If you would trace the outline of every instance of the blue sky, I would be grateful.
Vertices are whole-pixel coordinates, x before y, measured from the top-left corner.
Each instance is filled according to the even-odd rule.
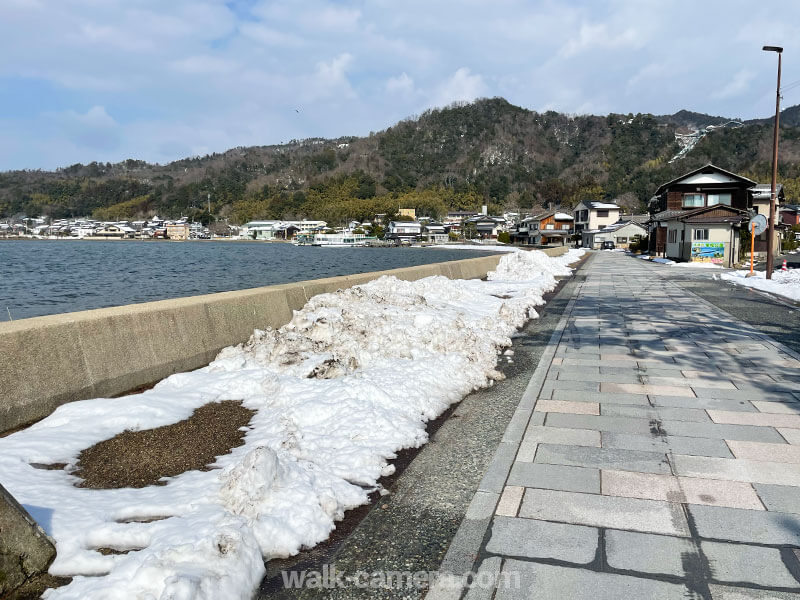
[[[776,55],[760,51],[763,44],[784,45],[784,83],[800,80],[800,1],[607,0],[603,1],[447,0],[301,1],[227,0],[1,0],[0,5],[0,170],[66,166],[75,162],[112,161],[134,158],[160,163],[240,146],[280,143],[295,138],[369,134],[429,108],[478,97],[500,96],[531,110],[597,114],[637,112],[671,113],[682,108],[740,118],[769,116],[774,110]],[[785,91],[784,107],[800,103],[800,86]]]

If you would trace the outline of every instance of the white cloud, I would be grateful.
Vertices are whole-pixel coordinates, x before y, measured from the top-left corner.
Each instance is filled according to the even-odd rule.
[[[742,95],[749,90],[751,84],[755,77],[755,73],[749,69],[742,69],[735,74],[722,88],[711,94],[711,98],[726,99]]]
[[[469,68],[461,67],[451,76],[448,79],[438,86],[433,97],[433,104],[436,106],[443,106],[451,103],[455,101],[471,101],[488,93],[488,89],[481,76],[477,74],[472,74]]]
[[[53,116],[70,141],[76,145],[85,147],[92,150],[105,151],[116,149],[119,145],[121,140],[121,131],[116,121],[108,114],[103,106],[93,106],[84,114],[71,110]]]
[[[414,81],[407,73],[403,72],[398,76],[389,78],[386,82],[385,88],[387,93],[392,95],[397,94],[405,96],[413,94],[415,90]]]

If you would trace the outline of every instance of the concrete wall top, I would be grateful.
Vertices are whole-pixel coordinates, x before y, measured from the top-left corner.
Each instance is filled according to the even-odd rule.
[[[410,281],[435,275],[456,279],[482,278],[497,265],[502,255],[497,255],[248,289],[32,318],[0,323],[0,433],[43,418],[65,402],[90,398],[115,396],[158,381],[174,373],[199,368],[211,362],[222,348],[247,341],[255,329],[278,328],[292,319],[292,311],[301,309],[311,297],[368,282],[386,274]],[[545,250],[549,255],[559,255],[567,250],[563,247]]]

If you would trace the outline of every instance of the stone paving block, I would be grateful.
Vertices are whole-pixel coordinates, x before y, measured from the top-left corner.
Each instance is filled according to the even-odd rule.
[[[623,417],[611,417],[588,415],[577,415],[554,413],[548,413],[545,423],[548,426],[584,429],[591,429],[621,433],[651,434],[651,425],[648,420]]]
[[[714,398],[735,400],[758,401],[777,401],[790,402],[796,399],[791,394],[778,392],[762,391],[757,389],[739,390],[732,390],[698,387],[691,387],[697,397],[702,398]]]
[[[504,563],[495,600],[544,600],[589,598],[595,600],[646,599],[671,600],[686,600],[691,596],[684,585],[622,575],[603,573],[577,568],[573,568],[513,560],[509,560]]]
[[[672,420],[702,422],[711,422],[705,410],[686,408],[655,408],[643,406],[614,404],[601,404],[600,414],[607,416],[621,416],[638,418],[651,420],[655,419],[662,420]]]
[[[505,486],[502,494],[496,508],[496,514],[506,516],[516,516],[524,491],[524,487],[518,486]]]
[[[518,462],[532,462],[535,458],[538,446],[538,444],[533,438],[524,439],[520,444],[515,460]]]
[[[491,600],[500,575],[500,571],[502,567],[502,558],[498,557],[491,557],[482,561],[463,600]]]
[[[644,384],[620,383],[600,383],[600,392],[617,393],[650,394],[694,397],[695,395],[690,387],[676,386],[664,386]]]
[[[522,462],[515,462],[508,479],[508,484],[514,486],[521,486],[533,488],[540,488],[589,493],[600,493],[600,473],[598,469],[556,464],[546,464]]]
[[[734,400],[707,398],[681,397],[653,395],[649,395],[648,397],[653,406],[660,407],[689,408],[700,409],[704,410],[709,409],[725,410],[730,411],[753,412],[758,412],[751,402],[742,400]]]
[[[568,390],[555,390],[552,394],[552,399],[579,402],[593,402],[609,404],[644,405],[649,405],[647,396],[636,394],[621,394],[594,392],[583,392]]]
[[[706,388],[722,389],[727,390],[734,390],[738,389],[732,382],[726,379],[721,376],[716,379],[691,379],[683,377],[671,377],[649,376],[647,382],[652,385],[673,386],[698,386]]]
[[[723,439],[716,439],[674,436],[660,436],[602,432],[602,447],[661,452],[670,452],[676,454],[692,455],[725,458],[734,458]]]
[[[753,484],[756,491],[766,508],[770,511],[800,514],[800,489],[793,486],[781,485],[759,484]]]
[[[800,464],[800,446],[795,446],[788,444],[779,444],[752,442],[735,440],[728,440],[727,444],[736,458],[763,461],[789,463]]]
[[[800,445],[800,430],[796,429],[782,428],[777,428],[779,433],[789,444],[796,445]]]
[[[710,479],[679,477],[632,472],[603,470],[601,475],[603,495],[608,495],[704,505],[721,506],[754,510],[765,510],[751,485],[747,483]]]
[[[781,443],[783,439],[776,430],[770,427],[766,427],[739,425],[731,425],[712,423],[701,423],[682,421],[662,420],[660,426],[661,431],[667,435],[710,438],[733,440],[756,441],[770,443]]]
[[[482,491],[501,493],[503,489],[508,472],[516,454],[517,450],[517,443],[501,442],[498,447],[479,485],[478,489]]]
[[[757,408],[759,412],[765,413],[782,414],[789,414],[800,415],[800,403],[796,402],[776,402],[752,401],[751,403]]]
[[[689,505],[688,509],[693,519],[700,537],[718,541],[730,541],[777,546],[784,545],[800,547],[800,515],[767,511],[753,511],[712,506]]]
[[[585,429],[583,430],[534,425],[530,425],[525,434],[525,440],[531,440],[538,443],[559,444],[600,447],[601,443],[601,435],[599,431]]]
[[[631,374],[651,376],[672,377],[683,377],[682,373],[679,369],[661,368],[656,367],[650,368],[645,368],[636,365],[632,366],[600,366],[598,371],[602,374]]]
[[[538,489],[528,488],[525,492],[519,512],[520,517],[593,526],[682,536],[686,537],[690,536],[687,522],[680,505],[667,502]]]
[[[644,451],[559,445],[545,444],[540,444],[537,451],[536,463],[556,464],[595,468],[635,471],[647,473],[670,473],[671,469],[664,453]]]
[[[618,374],[603,374],[585,373],[581,369],[576,371],[566,372],[563,371],[558,374],[558,381],[574,381],[597,382],[603,383],[607,382],[626,383],[631,383],[638,384],[642,383],[640,376],[636,373]]]
[[[529,411],[518,409],[512,417],[504,432],[502,441],[507,442],[517,442],[522,439],[523,434],[528,424],[530,413]]]
[[[800,600],[800,594],[788,592],[781,592],[739,587],[714,584],[709,584],[712,600]]]
[[[583,414],[600,415],[600,409],[598,403],[568,401],[540,399],[535,406],[535,412],[551,412],[575,414]]]
[[[494,513],[500,495],[496,493],[490,492],[477,491],[475,494],[466,511],[465,518],[474,520],[490,518]]]
[[[687,575],[685,566],[691,566],[699,562],[701,556],[693,540],[684,538],[616,530],[605,530],[605,545],[608,564],[615,569],[654,574],[670,575],[683,578]]]
[[[800,415],[788,414],[748,413],[731,411],[709,410],[708,412],[713,422],[723,424],[750,425],[750,426],[771,427],[800,428]]]
[[[784,463],[717,458],[695,456],[671,455],[670,460],[677,475],[689,477],[698,477],[757,483],[800,486],[800,470],[796,465]]]
[[[622,362],[634,364],[638,362],[639,358],[636,356],[628,352],[629,353],[612,353],[600,354],[601,363],[610,365],[616,362]]]
[[[491,527],[491,536],[486,547],[486,551],[509,557],[519,557],[553,559],[576,564],[587,564],[592,562],[596,554],[600,534],[596,528],[576,525],[498,516],[494,520]]]
[[[569,381],[553,380],[547,379],[544,386],[549,386],[554,390],[570,390],[592,392],[596,392],[600,391],[600,383],[591,381]]]

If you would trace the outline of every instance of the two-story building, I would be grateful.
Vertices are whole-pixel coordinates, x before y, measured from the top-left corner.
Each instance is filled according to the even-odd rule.
[[[759,184],[747,178],[709,164],[659,186],[649,205],[650,253],[675,260],[710,262],[729,267],[738,262],[740,231],[754,214],[763,214],[768,217],[771,189],[769,185]],[[756,254],[766,253],[766,232],[755,239]],[[779,187],[776,194],[778,205],[783,200],[783,189]],[[773,240],[774,248],[778,247],[778,236]]]
[[[574,229],[576,233],[585,230],[599,230],[618,222],[621,214],[621,207],[614,203],[610,202],[603,202],[584,200],[579,203],[573,210],[574,220]]]
[[[409,243],[417,241],[422,232],[422,225],[417,221],[392,221],[386,226],[385,237],[386,240],[392,240],[398,243]]]

